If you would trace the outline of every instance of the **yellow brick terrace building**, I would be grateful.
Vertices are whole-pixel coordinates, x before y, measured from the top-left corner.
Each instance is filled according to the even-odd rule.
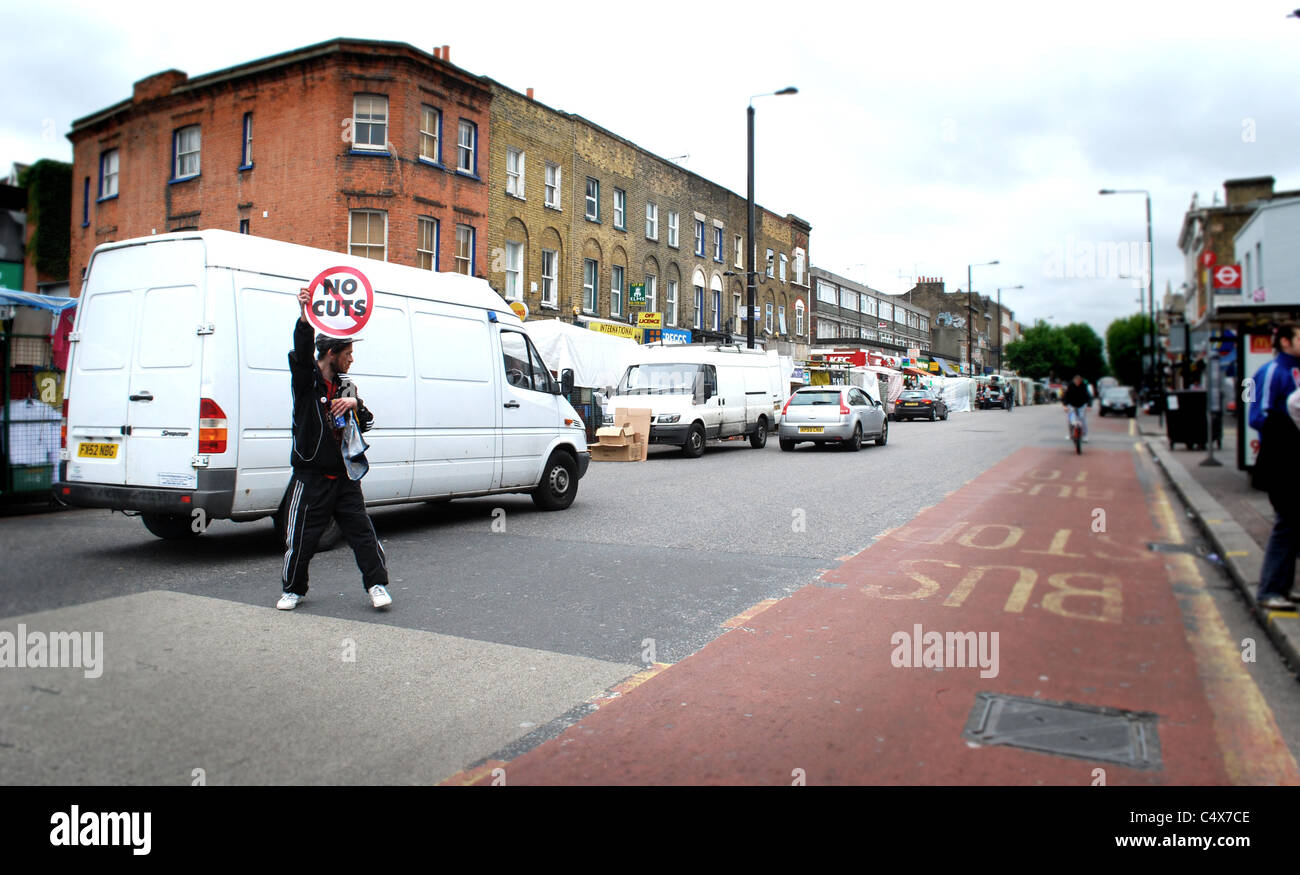
[[[677,338],[704,341],[744,340],[746,199],[647,151],[580,116],[556,110],[488,79],[492,91],[488,218],[489,282],[507,299],[525,302],[529,319],[560,318],[586,325],[635,322],[638,311],[663,313],[664,328],[677,328]],[[806,356],[810,328],[809,223],[793,215],[782,217],[756,206],[758,263],[756,344],[801,358]],[[645,284],[645,306],[630,303],[633,284]]]

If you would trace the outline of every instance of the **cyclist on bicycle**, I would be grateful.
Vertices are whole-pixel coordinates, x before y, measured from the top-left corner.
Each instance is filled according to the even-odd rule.
[[[1086,408],[1091,406],[1092,396],[1081,375],[1076,374],[1065,390],[1063,400],[1067,414],[1078,417],[1081,427],[1083,440],[1087,441],[1088,431],[1086,413]],[[1072,418],[1067,421],[1072,423]],[[1072,440],[1072,434],[1068,438]]]

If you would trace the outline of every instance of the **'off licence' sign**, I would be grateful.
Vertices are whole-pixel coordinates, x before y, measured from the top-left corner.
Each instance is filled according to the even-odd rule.
[[[350,337],[360,332],[369,320],[374,308],[374,291],[368,279],[360,270],[344,265],[326,269],[316,276],[308,287],[312,297],[308,309],[308,320],[319,332],[336,337]]]

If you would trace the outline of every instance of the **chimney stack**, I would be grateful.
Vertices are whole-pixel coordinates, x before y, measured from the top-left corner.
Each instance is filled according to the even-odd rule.
[[[526,96],[530,101],[534,99],[534,90],[531,86],[526,91]]]
[[[441,53],[442,60],[449,62],[450,60],[450,45],[443,45],[442,48],[442,55]]]
[[[435,46],[432,51],[433,55],[435,59],[441,59],[441,47]]]

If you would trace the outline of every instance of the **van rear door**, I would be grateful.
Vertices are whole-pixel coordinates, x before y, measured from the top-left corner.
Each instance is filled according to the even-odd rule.
[[[145,487],[197,488],[197,477],[191,462],[198,449],[201,356],[199,331],[203,310],[204,247],[201,240],[178,240],[122,247],[98,253],[90,267],[76,328],[78,340],[69,387],[69,480]]]

